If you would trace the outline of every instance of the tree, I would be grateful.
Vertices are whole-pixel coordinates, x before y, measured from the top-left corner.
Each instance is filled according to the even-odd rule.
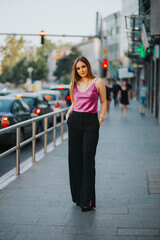
[[[17,62],[18,62],[21,57],[22,49],[24,45],[24,41],[22,36],[18,41],[15,36],[8,36],[6,39],[6,45],[1,47],[0,46],[0,51],[3,57],[2,64],[3,69],[8,68],[11,66],[12,66]]]
[[[23,58],[24,58],[24,53],[23,49],[25,41],[24,41],[22,36],[18,41],[15,36],[8,36],[6,39],[6,45],[1,47],[0,48],[0,53],[1,53],[3,58],[2,63],[2,67],[3,71],[1,76],[0,77],[0,81],[4,82],[9,81],[9,82],[13,82],[14,69],[17,63]]]
[[[50,51],[51,51],[56,48],[57,48],[56,44],[51,42],[50,40],[45,39],[45,44],[43,45],[40,46],[42,47],[37,48],[37,58],[43,58],[47,61],[48,56]]]
[[[81,55],[80,51],[75,47],[72,47],[71,52],[70,54],[61,59],[57,61],[56,65],[57,67],[54,73],[54,77],[55,76],[58,78],[56,79],[60,79],[66,75],[70,74],[72,70],[72,66],[74,61],[77,57]]]
[[[40,58],[36,61],[31,61],[27,63],[27,68],[30,67],[32,67],[33,68],[32,77],[33,80],[39,80],[46,79],[49,71],[48,68],[46,60],[44,58]]]

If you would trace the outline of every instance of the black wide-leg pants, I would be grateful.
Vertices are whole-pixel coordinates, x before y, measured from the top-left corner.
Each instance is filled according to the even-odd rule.
[[[95,166],[95,161],[96,149],[98,141],[99,135],[99,124],[98,117],[97,113],[75,112],[74,110],[69,117],[67,121],[69,133],[69,152],[68,150],[69,158],[69,171],[70,187],[71,191],[72,199],[75,203],[79,202],[81,207],[88,207],[92,201],[92,207],[96,207],[95,186],[95,173],[96,175]]]

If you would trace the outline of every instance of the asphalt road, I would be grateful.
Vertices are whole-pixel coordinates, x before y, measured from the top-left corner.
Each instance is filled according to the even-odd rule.
[[[1,177],[9,171],[16,167],[16,153],[14,150],[14,152],[4,157],[0,158],[0,177]],[[21,153],[20,158],[21,163],[23,162],[32,156],[32,143],[30,143],[26,145],[21,149]],[[40,141],[36,141],[36,153],[40,151],[40,150],[44,148],[44,137],[42,136]],[[53,142],[53,131],[52,131],[48,133],[47,143],[49,144],[49,143]],[[9,146],[3,146],[2,142],[1,144],[0,142],[0,153],[2,153],[10,148]],[[56,132],[57,138],[60,137],[61,133],[61,128],[59,127],[57,127],[57,134]],[[65,122],[64,127],[64,132],[66,132],[67,128]]]

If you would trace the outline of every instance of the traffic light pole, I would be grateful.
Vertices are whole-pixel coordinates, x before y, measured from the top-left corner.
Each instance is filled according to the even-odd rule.
[[[76,35],[60,34],[45,34],[45,36],[52,37],[80,37],[95,38],[100,38],[100,36],[98,35]],[[14,36],[38,36],[39,38],[40,34],[36,34],[24,33],[0,33],[0,35],[4,35],[5,36],[9,35]]]

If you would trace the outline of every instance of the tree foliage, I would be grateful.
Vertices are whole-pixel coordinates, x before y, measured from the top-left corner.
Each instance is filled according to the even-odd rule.
[[[58,48],[65,47],[70,47],[71,49],[71,44],[64,44],[60,43],[57,45],[49,40],[45,39],[45,44],[37,48],[30,46],[29,42],[24,41],[22,37],[18,39],[14,36],[8,36],[6,39],[6,45],[0,47],[0,52],[2,56],[2,73],[0,76],[0,82],[9,82],[17,84],[15,85],[21,84],[25,82],[29,75],[27,70],[29,67],[33,67],[32,78],[34,80],[42,80],[47,78],[49,70],[47,63],[48,56],[51,51]],[[72,66],[74,59],[80,54],[76,48],[72,48],[71,54],[65,57],[62,61],[58,61],[57,72],[61,72],[61,75],[57,76],[63,76],[65,82],[69,79],[68,75],[71,71]]]
[[[71,49],[71,53],[63,58],[58,60],[56,64],[57,67],[54,73],[54,76],[58,77],[56,78],[59,79],[63,78],[67,75],[70,74],[72,70],[72,66],[74,61],[77,57],[81,55],[80,51],[75,47],[72,47]]]
[[[22,36],[18,41],[15,36],[8,36],[6,39],[6,45],[1,47],[0,46],[0,51],[3,57],[2,64],[3,68],[9,68],[9,67],[14,65],[15,64],[19,61],[21,57],[22,51],[24,44],[25,41],[24,41]]]

